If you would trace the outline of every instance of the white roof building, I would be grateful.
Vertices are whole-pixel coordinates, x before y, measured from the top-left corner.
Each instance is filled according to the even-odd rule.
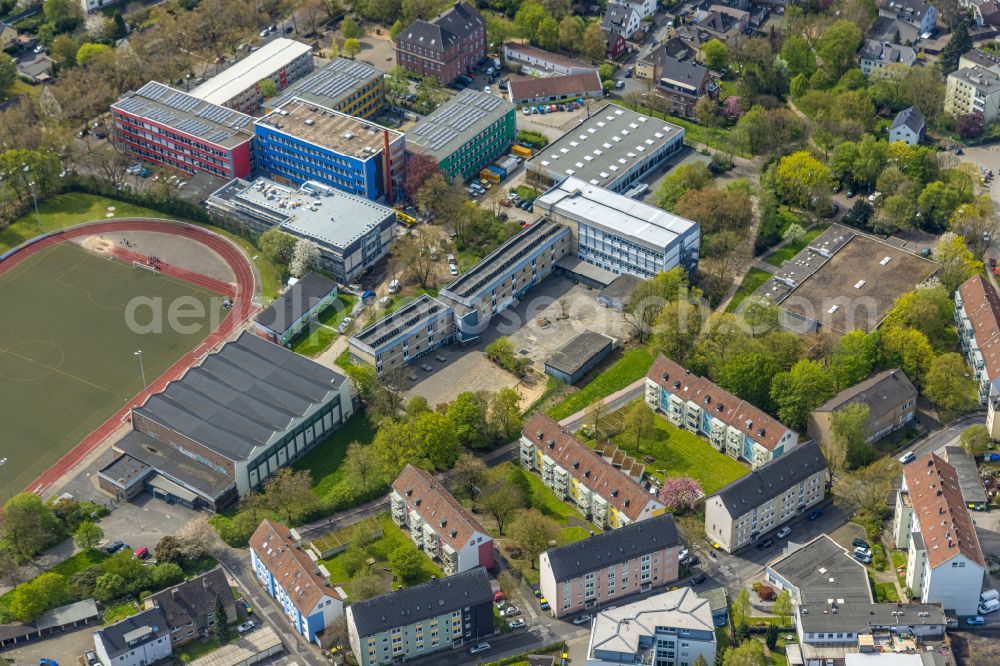
[[[190,92],[192,96],[214,104],[246,111],[257,107],[264,97],[257,90],[260,80],[269,79],[274,81],[279,91],[294,81],[312,71],[313,65],[310,46],[292,39],[278,38],[265,45],[242,60],[201,84]]]

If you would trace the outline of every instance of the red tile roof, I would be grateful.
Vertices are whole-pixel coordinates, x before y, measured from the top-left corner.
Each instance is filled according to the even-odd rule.
[[[536,411],[521,432],[532,444],[587,487],[596,492],[618,511],[633,521],[641,519],[649,502],[654,501],[658,508],[664,506],[628,476],[603,459],[601,455],[566,431],[556,421]]]
[[[291,536],[289,528],[277,522],[265,519],[250,538],[249,545],[273,576],[276,582],[292,600],[297,609],[305,615],[309,615],[324,595],[340,600],[339,595],[311,558],[299,547]]]
[[[969,279],[958,288],[963,302],[963,308],[972,325],[974,337],[983,356],[986,373],[990,380],[996,379],[1000,374],[1000,297],[992,285],[979,274]]]
[[[552,97],[559,98],[603,91],[601,80],[596,70],[583,73],[536,78],[537,77],[513,78],[509,79],[510,98],[515,101],[532,99],[540,97]]]
[[[985,563],[972,519],[964,502],[957,474],[953,466],[932,452],[909,464],[904,470],[906,487],[911,499],[914,513],[919,523],[929,562],[932,568],[947,562],[960,553],[985,568]]]
[[[442,541],[448,544],[457,552],[462,551],[476,532],[489,538],[489,532],[428,472],[408,464],[392,484],[393,489],[405,500],[408,510],[413,510],[431,527]]]
[[[697,403],[710,412],[712,416],[739,430],[772,452],[784,434],[790,430],[779,421],[748,402],[739,398],[718,386],[708,379],[695,375],[661,353],[654,363],[646,376],[673,394],[677,394]]]

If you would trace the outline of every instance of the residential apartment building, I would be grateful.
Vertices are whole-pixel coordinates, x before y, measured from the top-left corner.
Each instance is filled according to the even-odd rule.
[[[621,462],[617,465],[589,447],[544,414],[536,411],[522,430],[519,448],[519,460],[522,467],[539,475],[543,483],[559,498],[573,505],[589,520],[602,529],[620,528],[626,525],[641,522],[665,513],[665,507],[656,497],[645,490],[630,474],[637,476],[641,482],[643,469],[632,462]],[[630,469],[629,475],[622,468]]]
[[[828,478],[828,465],[817,443],[811,441],[794,448],[782,456],[756,468],[749,474],[731,483],[705,500],[705,532],[711,542],[727,552],[734,552],[754,542],[767,533],[803,513],[824,499]]]
[[[635,77],[641,79],[659,81],[659,76],[668,58],[684,61],[694,61],[697,54],[697,48],[679,36],[674,36],[640,54],[636,60],[635,69]]]
[[[541,150],[526,163],[526,183],[540,189],[548,189],[569,176],[617,193],[623,193],[641,184],[643,179],[660,169],[683,149],[684,128],[613,105],[606,105],[590,114],[583,122]]]
[[[378,114],[385,106],[385,89],[383,72],[363,61],[337,57],[304,77],[289,84],[279,95],[264,101],[263,106],[267,113],[280,108],[295,98],[349,115],[364,118],[370,118]]]
[[[210,195],[205,203],[210,215],[239,224],[258,234],[275,226],[295,237],[312,241],[319,247],[321,267],[343,284],[349,284],[387,255],[395,238],[396,210],[359,195],[350,194],[316,181],[305,181],[298,189],[263,178],[250,181],[235,179]]]
[[[548,51],[534,47],[528,44],[510,41],[503,44],[503,52],[504,60],[510,65],[520,65],[523,73],[547,75],[552,74],[564,75],[581,74],[592,71],[597,71],[597,67],[591,64]]]
[[[227,623],[234,623],[239,617],[238,607],[225,573],[220,566],[212,570],[147,597],[144,603],[146,609],[158,609],[163,613],[173,646],[179,646],[200,638],[208,638],[214,630],[216,620],[215,613],[217,601],[222,603]]]
[[[893,71],[890,66],[895,65],[906,67],[912,67],[916,61],[916,52],[912,47],[886,42],[882,42],[875,40],[865,39],[859,52],[860,69],[865,76],[883,77],[888,76],[897,76],[898,72]]]
[[[570,252],[570,229],[541,218],[505,242],[461,276],[440,290],[438,299],[452,308],[455,315],[455,335],[459,341],[469,341],[478,337],[494,316],[505,310],[551,273],[560,259]]]
[[[664,414],[671,423],[707,438],[712,447],[735,458],[747,461],[756,469],[793,449],[798,442],[798,434],[758,408],[726,391],[709,380],[695,375],[661,353],[647,374],[645,399],[649,407]]]
[[[887,0],[879,5],[879,16],[903,22],[914,27],[920,35],[930,35],[935,29],[938,11],[934,5],[918,0]]]
[[[683,587],[612,609],[602,611],[593,618],[587,652],[587,666],[615,666],[627,664],[644,664],[693,666],[700,656],[706,664],[715,664],[716,646],[715,629],[709,600],[701,598],[689,587]]]
[[[948,611],[961,615],[976,615],[985,569],[985,562],[975,527],[964,501],[958,476],[953,466],[932,452],[905,466],[903,473],[903,484],[897,496],[893,529],[895,542],[907,548],[906,585],[925,603],[939,603]]]
[[[853,404],[860,404],[868,408],[865,443],[872,444],[889,434],[911,423],[915,419],[917,391],[901,369],[890,369],[879,373],[842,391],[810,413],[807,428],[807,435],[825,446],[832,439],[831,426],[833,415]]]
[[[494,567],[494,550],[493,539],[483,526],[428,472],[407,464],[393,483],[389,497],[392,520],[399,526],[408,531],[411,538],[429,557],[440,561],[444,575],[452,575],[479,567],[490,568]]]
[[[535,201],[535,206],[554,222],[564,224],[571,230],[573,243],[572,251],[581,260],[617,275],[628,274],[644,279],[650,279],[658,273],[680,267],[690,274],[697,268],[700,244],[700,228],[697,223],[592,184],[574,176],[565,178]]]
[[[259,171],[281,184],[298,186],[308,181],[316,181],[342,191],[374,201],[391,203],[401,196],[402,183],[405,176],[405,141],[403,133],[296,98],[254,123]]]
[[[350,646],[359,666],[383,666],[478,642],[493,635],[494,627],[493,604],[494,594],[487,571],[481,567],[353,603],[347,607],[346,616]]]
[[[1000,375],[1000,298],[991,282],[977,274],[961,285],[954,295],[956,324],[962,349],[974,373],[980,401],[988,406],[988,425],[993,439],[1000,437],[1000,424],[993,418],[995,397],[1000,394],[1000,387],[995,385]]]
[[[979,67],[991,71],[995,74],[1000,75],[1000,56],[998,56],[980,49],[971,49],[960,56],[958,68],[960,69],[964,68]]]
[[[961,68],[947,75],[944,108],[946,112],[957,116],[975,113],[981,114],[985,125],[994,121],[1000,113],[1000,75],[990,70],[977,66],[969,68]]]
[[[318,565],[293,537],[289,528],[277,522],[265,519],[250,538],[249,543],[251,566],[258,582],[267,593],[277,601],[292,629],[308,641],[320,645],[320,633],[344,612],[343,596],[330,584],[329,574],[322,565]]]
[[[749,30],[749,23],[750,15],[747,11],[731,6],[719,4],[713,4],[706,10],[699,9],[694,12],[691,22],[698,31],[705,36],[699,40],[704,43],[713,39],[717,39],[734,47],[738,38]]]
[[[895,117],[889,129],[889,143],[900,141],[912,146],[917,145],[922,141],[925,135],[925,121],[923,116],[916,108],[911,106],[900,111]]]
[[[145,666],[169,659],[173,655],[170,631],[163,613],[159,609],[153,608],[126,618],[94,632],[93,636],[95,652],[101,663],[110,666]]]
[[[380,376],[391,375],[425,355],[452,342],[455,334],[454,312],[451,307],[428,295],[424,294],[349,338],[349,349],[351,360],[356,363],[366,363],[374,367]]]
[[[407,152],[424,155],[437,163],[448,178],[462,181],[477,175],[480,170],[508,151],[515,138],[515,107],[505,100],[470,88],[463,90],[440,107],[420,120],[406,132]]]
[[[247,178],[253,169],[251,145],[253,137],[253,118],[242,113],[203,101],[188,94],[156,82],[149,82],[137,91],[127,93],[110,107],[116,146],[138,158],[189,174],[201,171],[225,178]]]
[[[210,103],[248,113],[255,111],[265,99],[260,83],[266,80],[271,81],[279,92],[313,71],[314,66],[311,46],[287,38],[277,38],[267,43],[235,64],[191,90],[192,96]]]
[[[631,3],[626,4],[609,4],[606,8],[601,24],[602,29],[608,33],[616,34],[627,40],[632,39],[639,30],[642,18]]]
[[[697,62],[666,57],[659,68],[659,78],[656,84],[655,92],[669,103],[671,113],[686,117],[693,117],[695,104],[703,97],[718,98],[719,86],[712,77],[708,69]]]
[[[639,15],[641,19],[651,17],[655,14],[657,8],[657,4],[656,0],[609,0],[608,5],[621,5],[633,8]]]
[[[628,47],[625,39],[619,34],[607,31],[603,31],[605,36],[606,49],[605,58],[611,60],[616,60],[625,55],[628,51]]]
[[[605,92],[597,70],[592,70],[580,74],[556,75],[545,77],[527,77],[510,79],[508,85],[508,98],[511,103],[518,105],[557,102],[565,100],[597,98],[602,97]]]
[[[631,524],[563,546],[544,551],[539,557],[539,590],[549,602],[556,617],[563,617],[637,593],[665,586],[678,579],[680,550],[683,544],[672,515],[665,513]]]
[[[446,85],[461,75],[468,74],[486,55],[486,22],[474,7],[464,2],[459,1],[431,21],[417,20],[399,32],[396,38],[396,55],[397,65],[418,76],[431,76]]]
[[[85,13],[89,14],[120,4],[123,0],[79,0],[81,7]]]

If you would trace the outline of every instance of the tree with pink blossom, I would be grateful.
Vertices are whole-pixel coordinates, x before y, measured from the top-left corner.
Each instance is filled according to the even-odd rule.
[[[689,476],[666,477],[659,494],[659,500],[665,504],[667,509],[671,511],[684,511],[692,508],[697,501],[705,495],[698,481]]]
[[[726,117],[730,122],[734,122],[740,118],[745,112],[745,110],[741,99],[739,96],[731,95],[724,100],[724,113]]]

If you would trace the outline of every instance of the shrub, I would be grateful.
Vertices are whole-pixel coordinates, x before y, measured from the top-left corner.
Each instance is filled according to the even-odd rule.
[[[758,596],[760,600],[768,602],[774,600],[777,595],[774,588],[772,586],[758,582],[753,585],[753,590]]]

